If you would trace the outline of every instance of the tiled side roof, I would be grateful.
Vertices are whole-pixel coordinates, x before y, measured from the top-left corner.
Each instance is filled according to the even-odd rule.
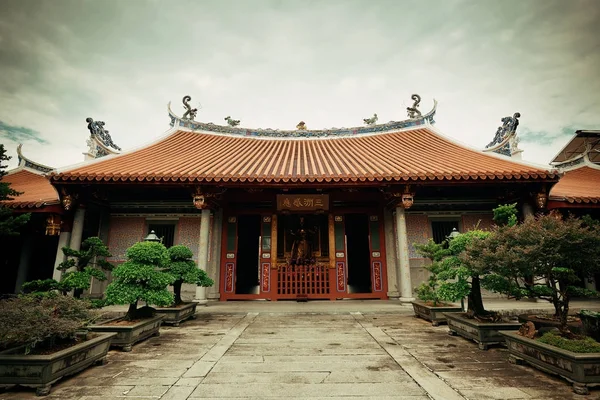
[[[54,175],[53,180],[72,181],[161,181],[184,182],[253,182],[276,183],[303,182],[337,182],[433,180],[474,180],[497,179],[521,180],[554,178],[554,174],[546,170],[525,165],[466,148],[448,140],[427,128],[366,136],[320,139],[259,139],[185,131],[178,131],[158,142],[136,151],[79,167]]]
[[[585,166],[580,168],[566,172],[556,185],[554,185],[550,192],[550,199],[558,201],[566,201],[570,203],[600,203],[600,169]]]
[[[5,202],[5,205],[12,208],[39,208],[48,205],[59,204],[59,197],[57,192],[50,182],[45,176],[31,172],[27,170],[22,170],[6,175],[1,181],[11,183],[11,188],[23,194],[14,197],[14,200]]]

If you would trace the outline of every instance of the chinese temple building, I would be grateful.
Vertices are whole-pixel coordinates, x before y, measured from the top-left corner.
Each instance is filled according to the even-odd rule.
[[[600,219],[600,131],[581,131],[577,131],[574,136],[552,161],[552,165],[560,170],[563,174],[560,180],[551,190],[548,205],[548,209],[556,209],[578,215],[588,214]]]
[[[425,261],[417,254],[412,244],[444,240],[454,229],[461,231],[492,226],[492,209],[500,204],[517,202],[524,216],[545,209],[549,190],[560,178],[555,170],[518,161],[515,137],[518,115],[506,118],[486,151],[470,148],[442,135],[434,126],[435,107],[422,115],[416,105],[408,108],[408,120],[378,124],[376,116],[364,120],[365,126],[313,131],[302,121],[295,130],[247,129],[228,117],[228,126],[197,122],[187,95],[183,102],[187,112],[180,118],[168,108],[171,128],[161,139],[135,150],[120,153],[100,121],[87,120],[91,135],[85,164],[50,171],[47,175],[63,203],[63,220],[73,222],[68,244],[76,248],[87,236],[98,236],[108,244],[114,264],[125,261],[125,250],[154,231],[166,246],[183,244],[191,248],[198,265],[216,281],[214,287],[196,289],[196,300],[301,299],[413,299],[413,289],[426,279]],[[91,295],[103,293],[105,284],[94,284]]]
[[[65,211],[60,204],[59,195],[45,175],[54,169],[35,162],[25,157],[22,153],[22,148],[20,144],[17,150],[19,163],[17,168],[11,170],[4,176],[3,181],[11,184],[11,188],[23,194],[4,204],[16,214],[23,213],[31,213],[30,220],[20,235],[3,237],[3,247],[17,251],[6,252],[2,260],[3,279],[0,284],[0,293],[9,293],[18,292],[22,284],[28,280],[52,278],[60,239],[65,237],[60,237],[61,218]],[[61,247],[68,243],[63,242]],[[68,230],[65,224],[64,230]]]

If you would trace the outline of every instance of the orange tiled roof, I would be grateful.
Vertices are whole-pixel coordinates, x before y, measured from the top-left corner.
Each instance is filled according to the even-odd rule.
[[[188,131],[178,131],[158,142],[136,151],[124,154],[53,175],[53,180],[72,181],[141,181],[202,182],[253,182],[276,183],[303,182],[340,182],[430,180],[543,179],[554,178],[554,174],[549,171],[506,160],[463,147],[425,128],[404,131],[352,137],[284,139],[240,137]]]
[[[12,208],[39,208],[48,205],[59,204],[59,197],[57,192],[50,182],[45,176],[31,172],[27,170],[21,170],[10,174],[3,177],[2,181],[10,183],[12,189],[23,193],[18,196],[14,196],[14,200],[6,201],[5,205]]]
[[[571,203],[600,203],[600,169],[585,166],[580,168],[566,172],[564,176],[559,181],[551,190],[549,196],[551,200],[564,201]]]

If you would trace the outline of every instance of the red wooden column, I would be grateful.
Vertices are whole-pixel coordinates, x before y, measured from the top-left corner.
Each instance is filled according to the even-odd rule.
[[[224,223],[222,253],[222,265],[221,275],[223,278],[222,294],[221,299],[226,300],[235,294],[235,274],[237,251],[237,216],[229,216]]]
[[[379,215],[369,215],[369,237],[372,286],[372,292],[385,294],[387,292],[386,275],[384,264],[385,255],[384,248],[382,241],[383,236],[381,219]]]

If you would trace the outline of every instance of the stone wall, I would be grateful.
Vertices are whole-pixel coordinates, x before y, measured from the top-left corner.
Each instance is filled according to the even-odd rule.
[[[112,256],[108,261],[125,261],[126,259],[125,253],[127,249],[144,238],[146,233],[146,219],[143,217],[115,217],[111,216],[110,221],[110,225],[108,239],[108,246]]]

